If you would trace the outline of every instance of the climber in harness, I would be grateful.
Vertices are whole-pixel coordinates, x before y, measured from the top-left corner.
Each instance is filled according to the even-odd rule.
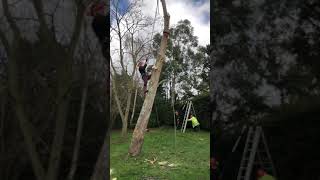
[[[192,122],[192,126],[194,130],[195,131],[199,131],[200,129],[200,124],[197,119],[198,118],[194,117],[191,113],[189,116],[189,119],[186,121],[191,121]]]
[[[144,60],[140,60],[137,65],[136,67],[138,68],[141,75],[142,79],[144,83],[144,89],[143,87],[144,93],[145,96],[148,91],[147,88],[148,80],[150,80],[151,76],[150,67],[150,65],[148,69],[147,66],[148,59],[147,58]],[[154,66],[152,66],[152,69],[158,69]]]
[[[87,14],[88,16],[92,16],[93,18],[91,26],[100,43],[104,45],[107,44],[108,28],[109,28],[107,22],[108,24],[108,19],[106,11],[106,3],[102,2],[97,2],[99,3],[94,3],[90,6],[88,11]]]

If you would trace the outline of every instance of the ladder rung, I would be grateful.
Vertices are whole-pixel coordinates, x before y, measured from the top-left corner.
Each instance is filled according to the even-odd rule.
[[[252,168],[253,164],[259,164],[266,168],[265,169],[273,171],[274,167],[273,166],[273,162],[269,159],[271,158],[267,147],[265,142],[261,142],[261,137],[264,141],[263,133],[261,127],[250,127],[248,133],[247,132],[246,142],[240,165],[240,167],[238,173],[237,180],[245,180],[246,176],[244,176],[248,168]],[[264,146],[261,146],[261,143],[264,143]],[[259,159],[259,161],[257,161],[257,155]]]

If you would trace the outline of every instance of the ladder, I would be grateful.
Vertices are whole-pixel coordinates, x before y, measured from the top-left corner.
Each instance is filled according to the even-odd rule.
[[[260,126],[254,127],[249,127],[243,154],[238,173],[237,180],[250,180],[252,171],[254,165],[258,164],[268,172],[272,174],[275,178],[276,177],[275,170],[271,157],[262,128]]]
[[[183,122],[181,128],[181,132],[185,133],[187,122],[191,109],[191,107],[194,113],[194,108],[192,102],[193,101],[188,101],[185,107],[186,107],[186,110],[184,116]]]

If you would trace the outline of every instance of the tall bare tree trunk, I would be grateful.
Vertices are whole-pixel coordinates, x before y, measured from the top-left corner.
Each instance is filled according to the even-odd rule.
[[[116,102],[117,108],[121,118],[122,124],[122,136],[124,136],[124,127],[127,127],[127,123],[125,121],[125,115],[122,110],[121,105],[120,99],[119,98],[118,93],[115,86],[116,86],[115,80],[113,80],[112,83],[113,84],[112,87],[113,95]]]
[[[110,129],[109,129],[106,134],[105,139],[99,154],[95,167],[93,174],[90,179],[91,180],[105,180],[109,179],[110,175],[109,168],[110,167],[109,162],[110,159],[109,154],[109,150],[110,144],[109,146],[110,141],[109,137],[110,131]],[[110,125],[112,124],[111,122]]]
[[[174,106],[175,100],[175,92],[176,78],[175,71],[173,74],[171,86],[172,86],[171,89],[171,106]]]
[[[116,83],[114,79],[113,78],[112,85],[113,83],[112,89],[114,93],[114,96],[118,110],[119,113],[121,118],[122,124],[122,137],[126,137],[127,136],[128,122],[130,109],[131,105],[132,93],[132,88],[133,86],[128,89],[126,105],[124,111],[124,113],[122,109],[121,104],[116,87]]]
[[[128,91],[127,100],[126,106],[124,120],[123,118],[122,131],[122,136],[125,137],[127,135],[128,123],[129,114],[131,105],[132,93],[132,89],[131,87]]]
[[[134,116],[135,112],[136,104],[136,100],[137,96],[138,88],[136,88],[135,92],[133,108],[130,120],[130,126],[132,126]]]
[[[5,133],[4,128],[5,130],[5,124],[4,124],[6,116],[6,108],[7,96],[5,95],[4,94],[1,102],[1,109],[0,124],[1,122],[0,127],[0,142],[1,140],[0,148],[1,146],[0,157],[1,155],[0,160],[2,162],[4,162],[2,158],[4,158],[5,150],[5,136],[4,138]],[[0,163],[0,169],[1,167],[0,174],[1,175],[4,175],[2,174],[4,169],[4,168],[2,163]],[[3,176],[0,176],[1,177]]]
[[[159,80],[162,68],[165,58],[165,52],[166,50],[169,33],[169,25],[170,17],[168,13],[167,12],[165,0],[161,0],[163,9],[164,19],[164,30],[163,35],[161,40],[160,51],[157,58],[156,64],[157,70],[153,70],[152,75],[150,81],[150,86],[149,90],[142,107],[137,123],[134,130],[132,139],[131,144],[129,150],[129,154],[132,156],[136,156],[140,154],[142,147],[144,139],[144,133],[147,126],[153,105],[157,90],[159,82]]]
[[[24,109],[21,92],[20,91],[18,79],[19,79],[18,75],[19,70],[17,64],[17,59],[20,57],[17,57],[19,53],[15,52],[9,52],[9,58],[10,60],[8,66],[8,75],[9,89],[10,93],[14,99],[16,115],[20,125],[27,149],[27,152],[31,161],[31,164],[37,180],[43,180],[45,177],[45,171],[41,163],[39,155],[36,149],[36,146],[32,138],[32,133],[29,127],[28,122],[29,121]],[[16,39],[14,42],[16,46],[12,46],[15,48],[19,49],[20,46],[18,44],[24,43],[22,42]]]
[[[67,178],[69,179],[67,180],[72,180],[76,171],[77,167],[78,156],[80,147],[80,143],[82,132],[83,126],[83,122],[86,104],[87,95],[88,85],[88,74],[86,66],[88,65],[84,64],[84,84],[81,98],[81,102],[79,114],[77,131],[76,134],[76,138],[74,146],[73,156],[72,158],[71,167]]]
[[[49,166],[47,174],[47,180],[56,180],[59,171],[58,170],[61,158],[61,154],[64,140],[64,136],[69,106],[69,91],[71,87],[71,73],[72,63],[71,59],[69,59],[61,65],[57,72],[58,72],[59,79],[58,86],[58,93],[57,100],[58,98],[57,110],[57,114],[55,128],[55,135],[52,143],[49,162]]]
[[[115,118],[111,118],[111,123],[110,120],[110,116],[107,116],[107,119],[105,120],[109,121],[107,129],[105,138],[101,149],[96,163],[95,166],[94,171],[90,179],[91,180],[105,180],[110,178],[110,174],[109,170],[110,166],[110,154],[109,156],[110,148],[110,136],[109,136],[113,125],[114,119]],[[106,93],[108,97],[107,96],[106,110],[108,115],[110,114],[110,98],[109,93],[110,95],[110,89],[108,88]],[[111,73],[110,72],[110,69],[107,69],[108,73],[107,74]],[[109,85],[110,80],[109,79],[109,78],[107,80]]]

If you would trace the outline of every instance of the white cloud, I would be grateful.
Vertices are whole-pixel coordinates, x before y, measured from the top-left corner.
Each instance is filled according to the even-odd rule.
[[[194,35],[199,38],[199,44],[204,46],[210,43],[210,22],[209,18],[210,10],[210,2],[211,1],[207,0],[200,5],[196,5],[190,0],[167,0],[167,10],[170,15],[170,26],[178,23],[178,21],[186,19],[190,20],[191,24],[194,28]],[[156,1],[144,1],[144,5],[143,9],[145,14],[154,17],[156,6],[157,5]],[[163,15],[162,6],[159,0],[159,12],[161,16]],[[158,24],[156,24],[156,29],[161,31],[162,27]],[[207,20],[206,22],[203,20]]]

